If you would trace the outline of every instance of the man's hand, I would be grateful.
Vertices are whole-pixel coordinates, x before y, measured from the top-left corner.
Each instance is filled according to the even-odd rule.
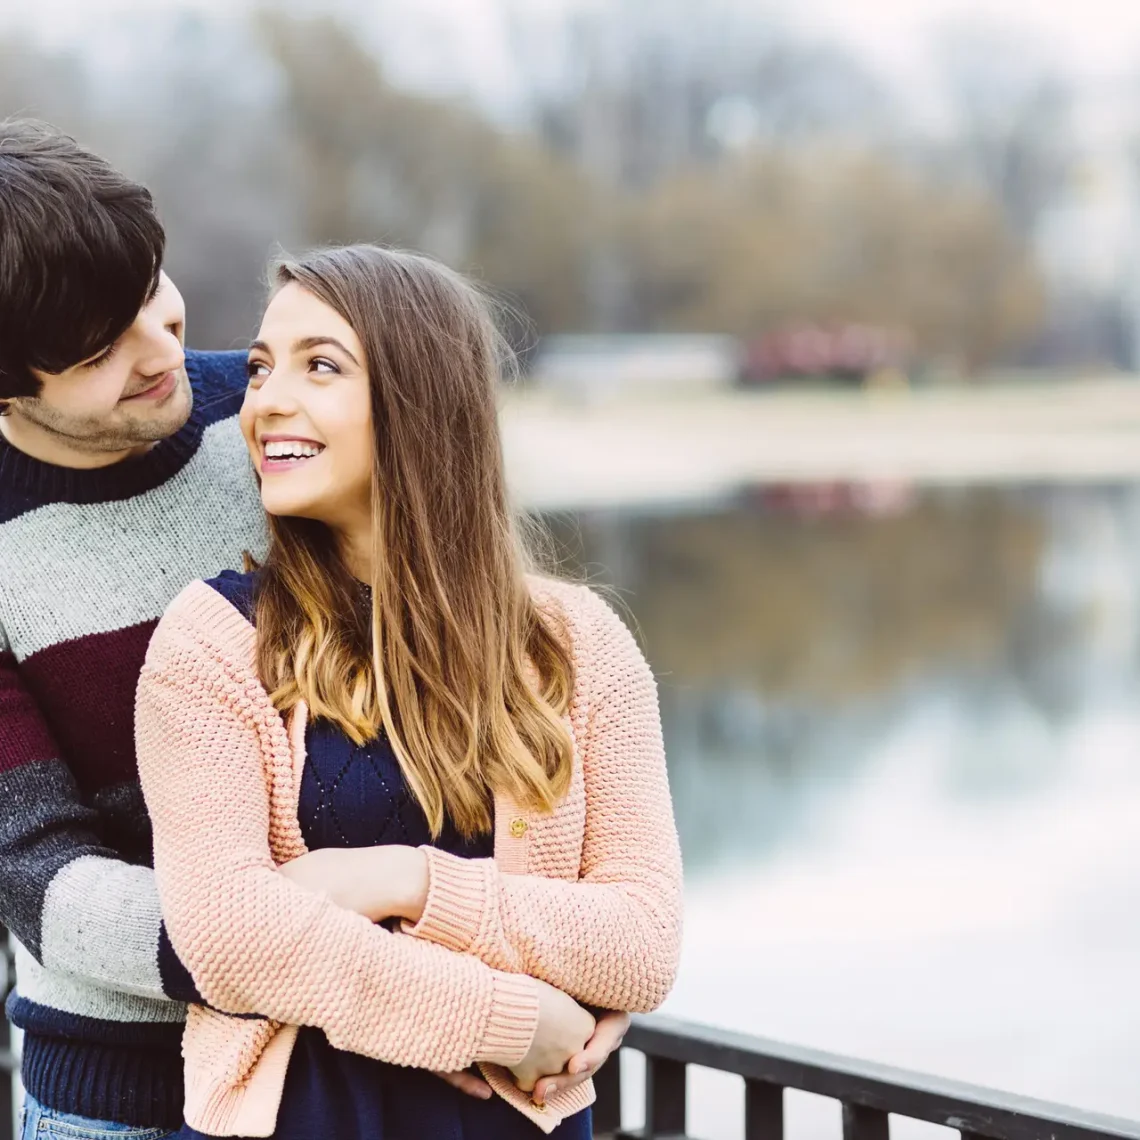
[[[630,1025],[629,1013],[605,1012],[598,1016],[595,1032],[583,1051],[570,1059],[564,1073],[541,1078],[537,1083],[533,1093],[533,1100],[540,1105],[556,1093],[571,1089],[590,1079],[619,1048]]]

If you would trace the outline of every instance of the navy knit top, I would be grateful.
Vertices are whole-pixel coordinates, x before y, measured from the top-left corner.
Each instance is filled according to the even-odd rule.
[[[484,1102],[459,1092],[431,1073],[392,1065],[334,1049],[320,1030],[305,1027],[298,1035],[287,1075],[274,1140],[312,1140],[316,1137],[335,1137],[339,1140],[538,1140],[544,1133],[499,1097]],[[308,849],[399,844],[414,846],[432,844],[460,857],[487,858],[494,853],[490,834],[467,842],[449,822],[433,841],[425,815],[406,784],[392,747],[385,737],[358,747],[330,722],[317,720],[309,723],[298,811],[302,833]],[[254,576],[228,572],[210,583],[252,622]],[[593,1135],[589,1109],[563,1122],[552,1134],[558,1140],[586,1140]],[[179,1135],[188,1138],[201,1136],[187,1127]]]

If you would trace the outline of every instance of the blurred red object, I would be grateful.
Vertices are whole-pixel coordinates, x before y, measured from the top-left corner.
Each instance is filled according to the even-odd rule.
[[[746,387],[797,378],[819,378],[861,383],[874,374],[887,370],[905,370],[911,355],[911,337],[903,330],[853,323],[826,326],[803,324],[775,330],[745,342],[740,380]]]

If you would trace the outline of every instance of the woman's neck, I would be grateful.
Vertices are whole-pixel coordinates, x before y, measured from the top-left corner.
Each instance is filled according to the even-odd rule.
[[[372,536],[370,527],[363,529],[349,529],[338,531],[338,537],[341,556],[348,571],[358,580],[370,586],[373,580]]]

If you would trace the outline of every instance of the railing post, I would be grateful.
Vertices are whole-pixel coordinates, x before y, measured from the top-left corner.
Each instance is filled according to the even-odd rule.
[[[889,1118],[887,1113],[855,1104],[843,1103],[843,1132],[844,1140],[889,1140]]]
[[[596,1097],[593,1112],[594,1131],[600,1136],[616,1135],[621,1128],[621,1052],[611,1056],[594,1077]]]
[[[784,1105],[783,1090],[780,1086],[760,1081],[747,1080],[745,1084],[745,1140],[783,1140],[784,1128]]]
[[[4,1011],[3,1005],[14,983],[14,966],[9,932],[0,927],[0,1018],[0,1140],[14,1140],[15,1128],[14,1112],[16,1083],[18,1075],[17,1067],[12,1052],[11,1028]]]
[[[14,1089],[16,1077],[14,1064],[11,1059],[11,1028],[1,1008],[0,1011],[0,1058],[3,1058],[3,1067],[0,1071],[0,1140],[12,1140],[15,1126],[14,1117]],[[7,931],[0,931],[0,937],[7,941]],[[6,961],[3,968],[7,970]]]
[[[649,1056],[647,1060],[646,1079],[646,1120],[645,1137],[649,1140],[664,1140],[671,1137],[683,1137],[685,1133],[687,1097],[687,1066],[683,1063],[664,1058]]]

